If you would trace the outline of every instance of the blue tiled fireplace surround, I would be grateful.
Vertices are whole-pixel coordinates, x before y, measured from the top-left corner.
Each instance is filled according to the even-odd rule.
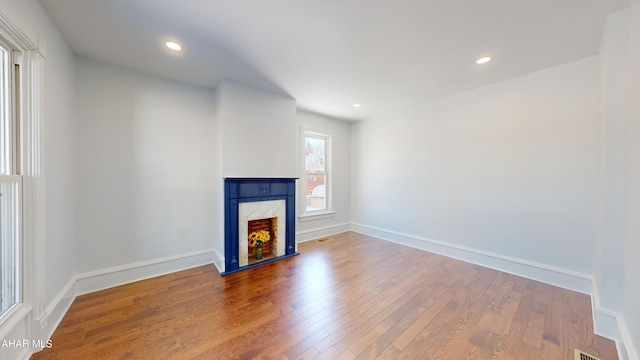
[[[225,275],[289,257],[297,255],[295,244],[295,184],[296,178],[225,178],[224,182],[225,200],[225,271],[220,275]],[[239,204],[243,202],[268,201],[273,200],[284,200],[286,204],[285,235],[285,255],[244,266],[239,266]]]

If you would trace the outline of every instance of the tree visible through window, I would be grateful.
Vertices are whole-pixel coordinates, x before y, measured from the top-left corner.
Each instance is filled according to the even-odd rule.
[[[329,193],[328,189],[329,183],[328,179],[329,175],[328,165],[329,145],[329,136],[320,134],[310,133],[304,133],[305,155],[305,195],[306,199],[305,212],[309,213],[328,210],[329,206]]]

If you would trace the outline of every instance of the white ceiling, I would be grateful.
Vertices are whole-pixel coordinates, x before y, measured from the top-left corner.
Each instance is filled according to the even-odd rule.
[[[423,101],[480,86],[596,54],[601,31],[607,14],[629,6],[626,0],[39,0],[76,54],[203,86],[214,87],[223,78],[294,97],[300,108],[348,120],[363,119],[416,99]],[[177,40],[185,48],[179,56],[172,53],[161,45],[169,39]],[[483,67],[474,63],[482,55],[491,55],[494,60]],[[355,102],[363,104],[359,109],[351,107]]]

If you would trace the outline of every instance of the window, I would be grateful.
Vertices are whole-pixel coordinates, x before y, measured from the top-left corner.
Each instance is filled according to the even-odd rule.
[[[0,175],[0,282],[0,317],[8,311],[19,302],[19,252],[20,244],[19,240],[20,232],[19,220],[20,186],[20,176],[11,177],[13,176]]]
[[[0,318],[20,302],[20,282],[21,224],[20,220],[22,195],[22,178],[19,173],[18,149],[19,129],[17,118],[17,87],[19,70],[18,65],[14,64],[13,52],[7,44],[0,41]]]
[[[304,214],[324,213],[330,211],[330,153],[331,136],[318,133],[304,132],[303,136],[304,152],[304,198],[305,202],[304,207]]]

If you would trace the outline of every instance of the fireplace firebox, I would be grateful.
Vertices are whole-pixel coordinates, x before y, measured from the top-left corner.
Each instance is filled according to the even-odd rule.
[[[222,276],[299,254],[296,250],[295,237],[295,178],[225,178],[225,270]],[[266,254],[259,260],[256,255],[257,248],[256,243],[256,238],[267,239],[263,244],[263,250]]]

